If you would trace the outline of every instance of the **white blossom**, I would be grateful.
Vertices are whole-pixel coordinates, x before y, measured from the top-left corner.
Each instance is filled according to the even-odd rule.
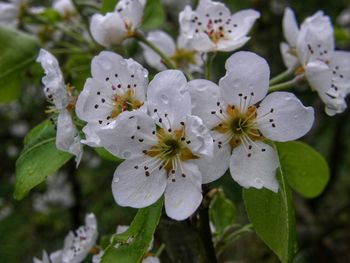
[[[129,206],[137,208],[145,207],[156,202],[165,192],[165,209],[168,216],[177,220],[182,220],[190,216],[197,208],[201,202],[202,198],[201,190],[202,176],[198,166],[195,162],[198,158],[204,157],[211,158],[213,153],[213,142],[208,130],[204,125],[201,119],[191,114],[191,105],[190,96],[187,89],[187,81],[183,73],[177,70],[168,70],[157,74],[150,83],[147,89],[147,108],[149,115],[141,110],[125,112],[115,121],[101,129],[97,133],[101,140],[101,145],[115,155],[126,160],[116,168],[112,185],[112,192],[117,203],[122,206]]]
[[[325,104],[325,110],[327,114],[331,116],[344,111],[347,107],[345,98],[350,91],[350,52],[340,51],[335,51],[333,32],[333,28],[329,17],[324,15],[321,11],[317,12],[313,16],[306,18],[299,28],[292,10],[287,8],[284,15],[283,22],[283,27],[285,36],[288,43],[281,43],[281,52],[286,66],[291,69],[296,69],[296,74],[305,74],[306,78],[312,89],[318,92],[319,96]]]
[[[43,256],[42,261],[34,257],[34,263],[79,263],[83,261],[86,257],[92,248],[95,246],[98,235],[97,228],[97,223],[94,214],[90,213],[85,216],[85,225],[81,226],[73,232],[71,230],[64,240],[64,245],[63,249],[50,254],[50,256],[47,255],[46,251],[43,252]]]
[[[65,86],[63,77],[57,59],[52,54],[45,50],[41,49],[37,60],[42,66],[45,72],[45,76],[41,79],[44,85],[44,92],[48,100],[53,104],[53,109],[50,110],[58,113],[57,122],[56,143],[56,147],[60,150],[71,153],[76,156],[76,163],[79,164],[82,156],[82,147],[80,143],[80,137],[71,117],[70,112],[74,106],[74,100],[69,91]]]
[[[120,0],[117,4],[114,12],[109,12],[104,15],[98,14],[94,14],[91,19],[90,28],[91,33],[96,42],[97,42],[103,46],[108,47],[115,44],[119,44],[125,39],[133,35],[135,30],[140,23],[143,15],[144,2],[140,0]]]
[[[311,107],[304,107],[300,101],[291,93],[285,92],[275,92],[267,95],[270,71],[268,65],[264,59],[251,52],[237,52],[226,61],[226,75],[219,82],[219,86],[207,80],[194,80],[189,83],[194,114],[202,118],[211,131],[215,142],[214,157],[212,161],[198,160],[203,177],[203,183],[208,183],[217,179],[229,168],[233,179],[245,188],[254,187],[259,189],[264,187],[276,192],[278,191],[278,183],[275,177],[275,172],[279,164],[277,153],[271,145],[266,143],[266,140],[278,141],[282,142],[299,138],[309,131],[313,123],[315,113]]]
[[[51,176],[46,180],[47,188],[46,192],[42,194],[34,195],[33,206],[34,210],[44,213],[48,212],[51,205],[60,205],[66,208],[72,207],[74,204],[74,200],[72,192],[72,186],[67,181],[67,176],[64,174],[56,174]]]
[[[76,113],[79,118],[87,122],[87,125],[82,129],[87,138],[82,142],[94,147],[100,145],[100,140],[96,134],[96,130],[110,124],[113,120],[117,119],[122,112],[127,111],[132,111],[141,107],[145,100],[146,87],[148,83],[148,71],[132,59],[124,59],[117,54],[103,50],[98,56],[94,57],[91,64],[92,78],[88,78],[81,93],[78,98],[76,105]]]
[[[191,6],[186,6],[179,16],[179,20],[181,32],[190,42],[194,49],[201,52],[220,51],[232,51],[242,47],[250,38],[246,36],[254,24],[254,23],[260,16],[259,12],[250,9],[231,14],[230,10],[222,3],[209,0],[200,0],[199,4],[196,10],[192,10]]]
[[[68,17],[73,15],[77,12],[73,3],[72,0],[54,0],[53,5],[52,3],[52,8],[58,12],[62,17]]]
[[[178,36],[177,43],[166,33],[163,31],[157,30],[149,32],[147,36],[147,40],[151,42],[173,61],[174,61],[178,68],[180,68],[189,72],[203,72],[203,60],[200,53],[194,50],[190,45],[190,41],[182,35]],[[144,55],[147,63],[156,69],[160,71],[167,69],[162,61],[161,57],[154,51],[146,45],[142,44],[144,51]]]

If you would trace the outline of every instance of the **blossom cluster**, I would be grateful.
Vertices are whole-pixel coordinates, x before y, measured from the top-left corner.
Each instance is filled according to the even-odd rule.
[[[81,143],[94,147],[103,147],[118,158],[126,160],[116,168],[112,184],[112,193],[117,204],[137,208],[148,207],[164,195],[166,215],[176,220],[184,220],[193,214],[202,202],[202,185],[212,182],[223,176],[228,169],[233,179],[244,188],[265,188],[277,193],[280,188],[275,174],[279,164],[279,158],[273,143],[295,140],[303,136],[311,129],[314,119],[314,108],[304,106],[293,93],[269,90],[270,72],[269,66],[265,59],[252,52],[240,51],[231,55],[225,62],[226,74],[216,83],[204,78],[190,79],[180,70],[168,68],[162,56],[169,57],[171,65],[184,71],[202,73],[203,62],[210,53],[222,51],[230,52],[242,47],[251,38],[247,35],[260,15],[257,11],[248,9],[232,14],[224,4],[207,0],[201,0],[195,11],[188,5],[179,15],[180,33],[176,43],[167,33],[160,31],[149,32],[142,45],[146,62],[160,72],[149,81],[148,70],[131,58],[125,58],[111,51],[102,51],[91,61],[91,77],[86,80],[84,87],[76,99],[65,84],[57,60],[47,51],[41,50],[38,59],[47,73],[43,79],[45,95],[53,104],[53,111],[57,113],[57,148],[74,154],[78,164],[82,154]],[[282,56],[289,72],[299,78],[305,78],[325,103],[327,114],[332,115],[342,112],[346,108],[345,97],[350,91],[350,77],[349,52],[335,51],[332,27],[329,19],[321,11],[306,19],[299,28],[292,11],[287,8],[283,20],[283,28],[287,43],[281,43]],[[141,22],[145,3],[140,0],[120,0],[112,13],[92,15],[90,26],[91,33],[96,42],[109,49],[130,37],[140,38],[140,33],[137,29]],[[85,137],[81,141],[72,117],[74,106],[76,116],[85,123],[83,130]]]

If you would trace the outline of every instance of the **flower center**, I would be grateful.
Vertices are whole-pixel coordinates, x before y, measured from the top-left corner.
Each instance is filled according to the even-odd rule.
[[[112,110],[110,116],[110,118],[114,119],[115,118],[121,113],[125,111],[131,111],[135,109],[137,109],[143,105],[143,103],[136,99],[135,99],[133,90],[129,89],[124,94],[120,95],[116,95],[113,97]]]
[[[178,68],[184,68],[190,64],[194,64],[196,63],[195,58],[195,51],[183,49],[177,49],[174,55],[170,57],[175,63]]]
[[[228,105],[226,111],[225,120],[217,125],[214,130],[225,135],[226,143],[230,144],[231,148],[236,148],[240,143],[244,142],[243,143],[257,140],[261,140],[264,138],[259,131],[255,126],[256,119],[257,115],[255,106],[249,106],[247,110],[243,112],[233,106]],[[223,142],[219,140],[218,144],[220,149]]]
[[[193,159],[198,159],[199,157],[195,156],[187,146],[189,144],[192,142],[186,140],[184,136],[184,128],[170,132],[167,131],[160,127],[157,131],[156,135],[158,139],[157,144],[151,147],[149,150],[145,151],[145,154],[158,159],[161,161],[160,169],[164,167],[168,174],[170,173],[175,173],[175,166],[181,161],[185,161]]]

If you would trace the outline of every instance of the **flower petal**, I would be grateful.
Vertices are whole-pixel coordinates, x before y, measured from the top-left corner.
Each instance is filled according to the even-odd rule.
[[[187,81],[183,73],[178,70],[167,70],[157,74],[150,83],[147,90],[147,96],[148,100],[147,103],[149,112],[161,127],[166,127],[166,130],[170,128],[174,130],[181,127],[181,122],[185,122],[187,115],[191,114],[191,99],[187,87]]]
[[[333,30],[329,16],[324,16],[322,12],[317,12],[316,14],[308,18],[302,23],[300,31],[297,42],[297,52],[301,63],[304,65],[308,62],[313,61],[317,59],[324,61],[328,61],[331,59],[334,48]]]
[[[321,99],[325,104],[325,110],[328,115],[332,116],[338,113],[342,113],[347,107],[344,94],[340,93],[337,87],[333,83],[332,78],[332,74],[331,70],[328,65],[320,61],[315,61],[307,64],[305,68],[306,77],[310,85],[313,89],[317,91]]]
[[[349,64],[350,58],[350,52],[346,51],[335,51],[331,59],[329,66],[332,70],[333,75],[332,76],[333,85],[334,85],[343,96],[346,96],[350,91],[350,62]]]
[[[12,3],[0,2],[0,25],[3,25],[12,27],[16,27],[18,23],[18,19],[17,18],[19,11],[19,9],[15,3]]]
[[[247,10],[242,10],[233,14],[231,17],[230,22],[228,25],[231,31],[231,36],[233,36],[233,40],[236,40],[244,38],[249,32],[258,18],[260,18],[260,13],[255,10],[251,9],[245,9]]]
[[[298,139],[307,133],[312,127],[314,120],[314,111],[312,107],[305,107],[301,102],[294,94],[287,92],[275,92],[270,94],[261,102],[259,107],[257,110],[257,127],[265,137],[275,141],[288,141]]]
[[[41,63],[46,75],[42,79],[43,84],[45,85],[44,90],[46,97],[51,101],[52,101],[57,109],[62,109],[66,107],[68,103],[68,99],[67,92],[65,86],[63,77],[57,60],[51,53],[44,49],[40,49],[39,55],[36,61]]]
[[[140,24],[143,14],[144,4],[140,3],[142,2],[138,0],[120,0],[116,6],[115,11],[119,13],[128,27],[129,28],[133,30],[134,29]]]
[[[117,54],[112,52],[107,51],[103,51],[99,53],[99,55],[94,57],[91,64],[91,70],[93,78],[101,81],[106,83],[113,91],[112,86],[118,87],[119,83],[121,86],[121,90],[126,90],[132,88],[135,93],[135,98],[143,102],[145,98],[145,88],[148,83],[148,71],[138,63],[132,59],[125,59]]]
[[[104,15],[98,14],[94,14],[91,19],[90,25],[90,29],[92,37],[94,38],[96,42],[105,47],[108,47],[114,44],[120,44],[127,36],[127,31],[123,20],[119,14],[115,12],[109,12]]]
[[[148,149],[152,145],[156,144],[156,139],[155,135],[156,127],[152,118],[147,115],[143,110],[137,110],[136,111],[124,112],[114,121],[108,125],[96,131],[97,134],[100,139],[100,144],[109,151],[116,156],[123,159],[133,159],[144,155],[143,151]]]
[[[298,66],[299,62],[298,58],[296,55],[296,51],[293,50],[287,43],[283,42],[280,45],[280,50],[282,55],[283,61],[285,65],[288,69],[296,68]]]
[[[153,165],[157,160],[153,158],[145,156],[134,159],[125,161],[119,165],[114,174],[112,185],[112,190],[115,201],[121,206],[128,206],[136,208],[140,208],[148,206],[157,201],[163,195],[167,182],[166,173],[164,169],[158,169],[158,166]],[[149,168],[149,173],[146,173],[145,166]]]
[[[80,143],[80,138],[77,130],[74,124],[68,111],[66,110],[61,110],[58,115],[57,125],[56,142],[56,147],[61,150],[72,154],[76,156],[75,160],[78,167],[83,153],[82,146]]]
[[[299,35],[299,29],[298,24],[296,20],[294,12],[288,7],[286,7],[284,13],[283,20],[282,22],[284,35],[288,43],[291,47],[296,47],[297,43],[298,33]]]
[[[101,126],[96,124],[90,123],[89,123],[83,127],[82,131],[83,131],[85,135],[85,139],[80,141],[82,142],[81,143],[88,145],[91,147],[100,147],[100,139],[98,135],[97,137],[96,131],[101,128]]]
[[[212,159],[205,158],[201,158],[195,161],[199,168],[202,174],[202,184],[206,184],[214,181],[221,177],[227,170],[229,166],[229,162],[231,155],[231,148],[229,144],[224,144],[219,146],[216,142],[214,145],[214,154]],[[216,132],[212,132],[212,135],[215,140],[218,141],[217,138],[223,135]]]
[[[202,79],[197,79],[189,82],[188,84],[188,88],[191,95],[192,109],[192,114],[200,117],[205,123],[208,128],[211,129],[217,125],[222,121],[216,114],[212,114],[212,112],[219,111],[220,109],[225,107],[223,100],[221,96],[219,87],[214,83],[208,80]]]
[[[269,85],[269,80],[270,72],[269,67],[265,59],[251,52],[245,52],[241,51],[230,56],[226,62],[225,67],[227,71],[225,76],[220,79],[219,84],[221,91],[222,98],[230,105],[238,106],[243,105],[248,106],[256,103],[262,99],[266,95]]]
[[[171,218],[177,220],[183,220],[187,218],[193,214],[200,204],[202,199],[201,188],[202,179],[201,174],[198,168],[194,163],[190,162],[182,162],[181,165],[182,169],[177,169],[175,173],[169,177],[166,189],[165,190],[165,210],[167,215]]]
[[[238,146],[233,150],[232,155],[230,161],[230,169],[231,175],[235,181],[245,188],[253,187],[258,189],[265,188],[269,189],[274,192],[278,192],[278,188],[279,188],[277,179],[275,177],[275,172],[279,165],[278,156],[274,149],[270,146],[262,142],[256,142],[252,146],[251,150],[246,149],[243,145]]]
[[[213,139],[208,128],[204,124],[200,118],[196,116],[187,115],[185,125],[185,136],[187,143],[187,147],[191,150],[193,154],[198,155],[202,157],[203,156],[211,158],[213,155],[214,144],[213,143]]]
[[[147,38],[147,40],[154,44],[157,47],[166,55],[170,57],[174,55],[176,51],[176,46],[174,41],[171,37],[171,36],[164,32],[159,30],[155,30],[157,31],[152,31],[148,33]],[[164,65],[160,56],[150,48],[142,43],[142,47],[144,50],[143,54],[144,54],[146,62],[151,66],[160,71],[166,69],[165,65]]]
[[[84,87],[82,91],[79,95],[76,104],[75,110],[78,117],[83,120],[89,122],[93,122],[97,124],[100,119],[101,124],[107,122],[110,115],[112,111],[112,93],[105,83],[96,79],[88,78],[85,83]]]

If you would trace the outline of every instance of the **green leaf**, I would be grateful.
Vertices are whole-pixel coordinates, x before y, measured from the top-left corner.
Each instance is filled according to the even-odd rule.
[[[106,249],[101,261],[101,263],[112,263],[116,262],[120,263],[141,262],[151,242],[156,228],[159,222],[162,210],[163,204],[163,198],[160,198],[156,203],[148,207],[139,210],[127,231],[123,233],[114,236],[112,244]],[[114,246],[118,243],[119,244],[117,248]]]
[[[165,14],[164,9],[161,3],[161,0],[147,0],[146,4],[145,4],[143,20],[142,27],[145,30],[159,29],[165,22]]]
[[[282,171],[289,185],[297,192],[305,198],[312,198],[317,196],[323,191],[329,180],[329,169],[326,160],[317,152],[309,146],[301,142],[292,142],[276,143],[278,151]]]
[[[225,232],[225,230],[233,224],[235,220],[236,209],[234,204],[228,199],[225,196],[223,191],[219,189],[219,191],[214,197],[211,202],[209,206],[209,215],[211,223],[214,225],[216,234],[220,236]]]
[[[279,181],[280,188],[278,194],[266,189],[260,189],[260,190],[252,188],[243,190],[243,197],[248,217],[254,228],[257,234],[266,244],[279,258],[284,263],[292,262],[294,256],[296,252],[297,245],[296,240],[296,231],[295,220],[292,196],[292,192],[280,170],[279,170],[277,174]]]
[[[116,5],[118,1],[119,0],[102,0],[101,8],[100,9],[100,13],[105,14],[108,12],[110,12],[114,11]]]
[[[24,139],[24,147],[19,157],[16,162],[16,179],[14,197],[18,200],[22,199],[30,190],[45,180],[49,176],[51,175],[70,159],[72,155],[58,150],[55,145],[56,133],[52,124],[47,120],[31,130]]]
[[[106,160],[115,162],[120,163],[123,161],[123,160],[116,157],[106,150],[104,148],[100,147],[98,147],[94,148],[94,149],[99,156]]]
[[[5,103],[10,102],[16,99],[20,92],[21,75],[26,71],[35,60],[39,49],[39,45],[37,39],[29,35],[17,30],[3,26],[0,26],[0,97],[0,103]]]

